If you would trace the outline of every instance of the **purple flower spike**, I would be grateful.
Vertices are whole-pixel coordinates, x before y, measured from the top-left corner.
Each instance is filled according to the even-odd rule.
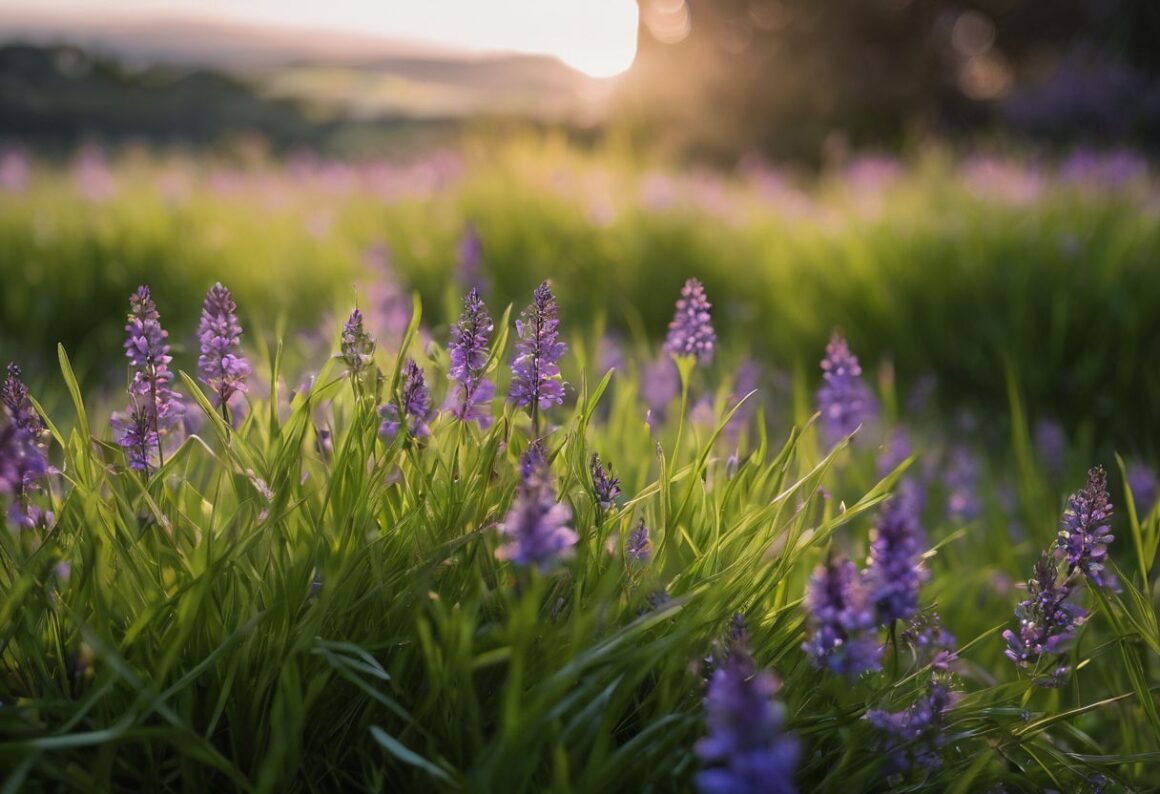
[[[821,426],[827,442],[832,444],[853,433],[858,427],[867,423],[877,416],[877,401],[861,377],[862,371],[858,359],[851,351],[845,339],[835,330],[826,349],[826,355],[821,364],[824,382],[817,392],[817,404],[821,417]]]
[[[153,450],[159,446],[159,436],[149,414],[143,407],[133,407],[124,413],[114,413],[112,417],[112,426],[117,433],[118,443],[125,451],[131,469],[148,472],[152,464],[151,455]]]
[[[593,491],[597,504],[602,511],[606,511],[612,507],[616,498],[620,494],[619,479],[614,476],[611,464],[606,467],[602,464],[598,455],[594,453],[591,458],[590,469],[593,482]]]
[[[881,623],[888,624],[895,620],[908,620],[917,612],[919,591],[929,574],[922,565],[924,534],[919,522],[920,496],[917,485],[908,479],[899,484],[897,491],[880,512],[876,528],[871,532],[870,549],[866,581]]]
[[[200,350],[198,365],[201,380],[212,392],[215,407],[227,406],[233,396],[247,391],[246,380],[251,371],[248,362],[240,353],[240,338],[242,330],[236,315],[236,305],[228,289],[218,282],[208,291],[204,301],[198,331]]]
[[[483,374],[488,360],[488,349],[494,325],[477,290],[473,288],[465,298],[463,311],[458,321],[451,329],[449,378],[454,383],[449,400],[451,413],[461,422],[476,421],[482,430],[488,428],[493,420],[491,414],[491,401],[495,393],[494,384],[484,378]]]
[[[625,552],[629,561],[636,564],[646,563],[651,558],[652,548],[649,531],[642,517],[638,523],[637,527],[632,530],[626,540]]]
[[[15,425],[27,434],[42,449],[47,446],[48,432],[46,424],[34,407],[27,388],[23,381],[20,367],[14,361],[7,364],[7,375],[0,387],[0,403],[7,408]]]
[[[567,346],[559,340],[559,321],[556,300],[546,280],[535,290],[533,303],[525,309],[515,324],[520,338],[516,345],[516,356],[512,363],[513,378],[508,400],[519,406],[529,409],[535,418],[538,411],[564,402],[564,383],[559,377],[558,363]]]
[[[827,564],[819,566],[811,579],[806,598],[806,602],[810,615],[811,634],[802,647],[816,669],[826,668],[834,673],[853,678],[865,672],[878,670],[881,666],[882,648],[878,641],[874,605],[869,598],[856,565],[850,560],[831,561]]]
[[[866,716],[869,722],[884,733],[884,749],[887,756],[886,769],[888,773],[906,772],[916,766],[935,770],[942,765],[941,749],[947,740],[945,729],[945,717],[956,696],[943,684],[932,682],[926,694],[906,709],[893,713],[878,709],[870,710]]]
[[[1108,544],[1114,540],[1110,527],[1113,510],[1107,489],[1107,479],[1103,468],[1098,466],[1089,471],[1087,486],[1069,497],[1061,523],[1056,552],[1057,559],[1066,559],[1069,573],[1079,568],[1096,585],[1113,589],[1118,588],[1113,574],[1104,570]]]
[[[47,462],[37,442],[37,436],[22,427],[11,414],[5,404],[0,410],[0,496],[7,496],[10,501],[8,519],[14,526],[33,527],[39,523],[43,515],[37,507],[28,502],[30,494],[40,489],[39,483],[48,473]]]
[[[677,302],[674,317],[668,327],[668,334],[664,347],[670,354],[678,356],[696,356],[701,363],[709,363],[712,359],[715,347],[716,335],[711,323],[710,304],[706,297],[702,284],[696,278],[689,278],[681,290],[681,295]]]
[[[567,525],[573,515],[566,504],[558,501],[549,469],[540,446],[534,443],[525,454],[521,464],[523,476],[510,509],[499,529],[504,541],[495,551],[497,559],[511,561],[521,567],[533,565],[541,569],[549,568],[553,563],[571,556],[579,536]]]
[[[784,732],[785,707],[773,699],[780,685],[771,673],[757,668],[743,641],[734,644],[729,654],[714,670],[705,700],[707,716],[707,735],[697,742],[694,751],[706,768],[696,775],[697,790],[703,794],[791,794],[797,790],[793,780],[800,755],[800,745],[796,738]]]
[[[347,364],[351,377],[357,379],[372,365],[375,346],[375,339],[365,330],[363,313],[356,307],[351,313],[343,329],[341,338],[339,358]]]
[[[143,285],[131,297],[124,347],[134,373],[129,388],[132,403],[126,415],[115,415],[112,422],[119,435],[118,442],[129,454],[131,468],[149,471],[151,450],[156,448],[160,456],[162,436],[180,419],[183,409],[180,398],[169,386],[173,376],[168,366],[172,359],[167,339],[168,333],[161,327],[159,314],[147,286]]]
[[[416,438],[430,436],[429,422],[432,416],[430,395],[426,386],[423,371],[413,359],[408,358],[405,364],[398,398],[388,403],[380,408],[380,416],[384,419],[380,428],[380,434],[389,439],[394,439],[402,426],[409,437]]]
[[[1045,552],[1036,564],[1033,578],[1028,583],[1028,598],[1019,604],[1014,613],[1019,621],[1018,632],[1007,630],[1002,634],[1008,645],[1005,654],[1021,668],[1033,668],[1044,657],[1054,656],[1066,652],[1086,617],[1086,612],[1080,607],[1068,601],[1072,589],[1067,581],[1059,581],[1056,566]],[[1066,675],[1068,671],[1064,668],[1055,672]]]

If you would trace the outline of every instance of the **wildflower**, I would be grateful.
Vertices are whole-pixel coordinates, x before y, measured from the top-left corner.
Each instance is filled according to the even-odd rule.
[[[626,540],[625,553],[630,562],[637,564],[643,564],[651,558],[652,549],[649,531],[642,517],[636,528],[631,531]]]
[[[923,533],[919,523],[920,499],[917,485],[908,480],[902,482],[892,499],[888,501],[879,514],[876,527],[871,531],[870,550],[866,579],[870,594],[883,624],[888,624],[895,620],[907,620],[917,612],[919,591],[929,574],[922,565]]]
[[[179,398],[169,385],[173,377],[168,365],[172,360],[166,332],[160,324],[160,317],[147,286],[143,285],[131,296],[124,348],[134,372],[129,388],[131,404],[126,414],[114,414],[113,425],[118,432],[118,442],[129,455],[131,468],[148,472],[152,448],[161,456],[161,438],[180,417],[183,408]]]
[[[885,734],[884,748],[887,758],[886,763],[888,773],[904,772],[916,766],[935,769],[942,765],[941,749],[946,742],[945,723],[946,713],[953,703],[954,695],[944,684],[932,681],[926,694],[902,711],[892,713],[881,709],[870,710],[866,716],[869,722]]]
[[[10,501],[8,520],[16,526],[32,527],[37,525],[42,517],[39,509],[28,501],[30,494],[39,488],[37,482],[48,474],[47,462],[37,442],[37,437],[18,424],[6,405],[0,408],[0,495],[7,496]]]
[[[577,534],[567,526],[572,516],[568,505],[558,501],[547,464],[538,445],[532,445],[522,460],[523,476],[510,509],[499,529],[506,541],[495,550],[497,559],[511,561],[520,566],[534,565],[542,569],[571,555],[578,538]]]
[[[348,365],[350,377],[357,379],[373,362],[373,354],[375,350],[375,339],[365,330],[363,313],[356,307],[351,313],[343,328],[340,346],[340,353],[337,357],[343,360]]]
[[[559,325],[557,304],[548,282],[544,281],[535,291],[533,303],[525,309],[515,324],[520,338],[516,345],[517,354],[512,364],[513,377],[509,400],[522,407],[530,409],[535,420],[538,411],[564,402],[564,382],[560,380],[558,363],[567,346],[559,340]]]
[[[31,437],[36,444],[43,449],[47,446],[48,432],[46,424],[34,407],[27,388],[23,381],[20,367],[14,361],[7,364],[7,376],[0,386],[0,403],[8,409],[11,419],[15,425]]]
[[[874,605],[870,599],[856,565],[850,560],[832,560],[818,567],[811,579],[806,598],[811,634],[802,647],[816,669],[828,668],[833,673],[854,677],[866,672],[880,669],[882,650],[875,632],[876,624]]]
[[[1070,496],[1062,520],[1057,542],[1056,557],[1060,559],[1066,558],[1069,573],[1079,568],[1095,585],[1116,589],[1116,581],[1112,573],[1104,571],[1104,563],[1107,558],[1107,545],[1115,539],[1110,530],[1110,522],[1113,512],[1108,493],[1106,475],[1102,467],[1096,466],[1089,471],[1088,482],[1084,488]]]
[[[388,403],[380,408],[380,415],[383,419],[379,433],[389,439],[394,439],[402,425],[408,436],[416,438],[430,436],[430,429],[428,423],[432,417],[430,396],[426,385],[423,371],[413,359],[408,358],[405,363],[398,398]]]
[[[796,738],[784,732],[785,708],[773,698],[780,685],[770,672],[758,670],[743,641],[735,644],[730,653],[714,670],[705,700],[708,734],[696,743],[695,752],[706,767],[696,775],[697,789],[704,794],[745,794],[749,792],[768,794],[791,794],[796,791],[793,778],[800,755],[800,746]]]
[[[877,416],[877,403],[870,390],[861,377],[862,371],[857,358],[850,350],[846,340],[835,330],[826,349],[826,355],[821,364],[824,382],[817,392],[817,405],[820,412],[823,432],[829,443],[834,443],[851,434],[860,426]]]
[[[956,640],[941,624],[939,614],[933,609],[914,614],[899,635],[900,640],[910,646],[916,662],[930,664],[935,671],[946,671],[957,656],[955,652]]]
[[[614,476],[611,464],[606,467],[602,464],[598,455],[594,453],[591,459],[590,468],[593,484],[593,491],[597,504],[602,511],[606,511],[613,505],[616,498],[620,493],[620,480]]]
[[[468,224],[465,229],[460,239],[458,247],[458,272],[460,283],[474,290],[483,290],[485,286],[483,275],[481,271],[483,262],[483,242],[474,224]]]
[[[947,490],[947,508],[949,517],[955,521],[970,521],[982,514],[982,505],[978,496],[979,464],[971,450],[966,445],[957,445],[951,450],[944,476],[944,484]]]
[[[247,391],[246,379],[250,372],[250,367],[246,359],[240,353],[240,338],[242,331],[236,313],[236,305],[228,289],[218,282],[206,293],[198,329],[200,352],[198,363],[201,382],[209,387],[213,395],[215,407],[226,407],[233,396]]]
[[[1018,633],[1008,629],[1002,634],[1008,645],[1005,655],[1022,668],[1034,667],[1043,657],[1057,655],[1067,650],[1086,617],[1086,612],[1080,607],[1068,601],[1072,588],[1067,580],[1059,582],[1056,567],[1045,552],[1036,564],[1033,577],[1028,583],[1028,598],[1019,604],[1014,613],[1019,620]]]
[[[125,450],[130,469],[147,472],[152,464],[151,452],[159,446],[159,437],[154,424],[147,412],[139,407],[132,407],[124,413],[116,412],[112,415],[111,424],[117,435],[117,443]]]
[[[483,430],[492,424],[491,401],[495,393],[495,386],[483,376],[488,359],[488,348],[494,325],[477,290],[473,288],[465,298],[463,311],[458,321],[451,329],[449,378],[455,384],[450,395],[451,413],[462,422],[476,421]]]
[[[711,305],[706,298],[702,284],[696,278],[690,278],[685,283],[681,291],[681,295],[677,302],[674,317],[668,327],[668,333],[664,346],[666,351],[675,356],[696,356],[701,363],[709,363],[713,357],[716,335],[712,326],[710,313]]]
[[[1156,473],[1150,466],[1138,461],[1133,461],[1126,466],[1126,478],[1138,513],[1141,517],[1149,513],[1156,503],[1158,490],[1158,482]]]

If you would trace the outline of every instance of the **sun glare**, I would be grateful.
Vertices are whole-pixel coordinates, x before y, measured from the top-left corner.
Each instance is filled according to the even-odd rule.
[[[592,13],[591,27],[583,31],[583,35],[562,38],[552,52],[568,65],[594,78],[606,78],[613,77],[627,70],[632,64],[636,54],[637,38],[638,7],[636,3],[619,0],[604,0],[598,3],[593,0],[587,6]]]

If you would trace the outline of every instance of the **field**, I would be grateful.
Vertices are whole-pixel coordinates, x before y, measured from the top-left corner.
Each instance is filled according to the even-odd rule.
[[[1062,162],[929,151],[903,162],[867,156],[815,176],[749,163],[730,174],[649,167],[628,150],[582,150],[548,137],[504,143],[474,136],[455,149],[397,162],[351,163],[84,151],[68,169],[4,154],[0,174],[0,356],[24,369],[6,382],[0,487],[11,527],[0,533],[0,763],[6,790],[473,791],[1150,791],[1160,789],[1160,630],[1157,622],[1160,282],[1160,185],[1133,155],[1077,153]],[[476,286],[491,322],[464,296]]]

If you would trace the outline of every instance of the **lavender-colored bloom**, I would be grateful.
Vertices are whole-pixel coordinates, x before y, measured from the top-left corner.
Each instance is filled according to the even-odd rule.
[[[1148,514],[1156,503],[1158,491],[1158,482],[1156,473],[1150,466],[1138,461],[1128,463],[1126,470],[1126,477],[1137,512],[1141,517]]]
[[[149,412],[141,407],[130,407],[127,412],[112,414],[111,424],[117,435],[117,443],[125,450],[130,468],[139,471],[148,472],[152,464],[152,452],[159,446],[159,436]]]
[[[7,364],[7,376],[0,386],[0,403],[7,408],[15,425],[31,437],[37,445],[43,449],[47,445],[48,433],[46,424],[34,407],[27,388],[23,381],[20,367],[14,361]]]
[[[482,270],[484,252],[482,240],[474,224],[468,224],[465,229],[458,245],[458,272],[460,283],[474,290],[483,290],[486,286]]]
[[[520,339],[516,346],[516,355],[512,364],[513,377],[509,396],[509,400],[519,406],[530,409],[535,417],[537,411],[563,403],[564,383],[559,377],[558,363],[567,346],[559,340],[559,322],[556,301],[548,283],[544,281],[535,290],[533,303],[524,310],[516,324]]]
[[[32,492],[39,490],[38,482],[48,474],[47,462],[37,442],[37,437],[19,425],[4,405],[0,410],[0,494],[11,499],[8,514],[9,521],[17,526],[34,527],[41,517],[40,510],[29,503],[28,498]]]
[[[1067,444],[1066,434],[1060,422],[1049,419],[1041,419],[1035,424],[1034,443],[1037,457],[1050,473],[1058,477],[1062,472]]]
[[[1068,600],[1072,590],[1068,580],[1059,581],[1056,566],[1045,552],[1036,563],[1033,577],[1028,583],[1028,598],[1020,603],[1014,612],[1019,621],[1018,632],[1007,630],[1002,634],[1008,645],[1005,655],[1022,668],[1035,667],[1043,657],[1059,655],[1068,649],[1086,618],[1086,611]]]
[[[947,508],[949,517],[956,522],[973,520],[982,514],[982,505],[978,495],[979,463],[973,452],[966,445],[956,445],[950,453],[944,474],[944,484],[947,490]]]
[[[946,671],[957,658],[955,637],[942,626],[939,614],[933,609],[914,614],[906,626],[899,634],[899,639],[911,647],[916,662],[923,664],[930,664],[933,669],[941,672]]]
[[[593,491],[597,504],[602,511],[606,511],[613,506],[616,498],[620,493],[620,480],[614,476],[611,464],[604,467],[597,453],[593,453],[590,463],[590,468],[593,484]]]
[[[558,501],[548,466],[542,455],[542,448],[532,445],[522,460],[523,476],[510,509],[499,529],[505,540],[495,551],[497,559],[511,561],[520,566],[534,565],[542,569],[571,555],[579,536],[567,525],[573,515],[565,503]],[[539,454],[533,453],[533,449],[539,449]]]
[[[677,302],[674,317],[668,327],[668,334],[663,348],[672,355],[681,356],[696,356],[702,364],[712,361],[716,339],[716,335],[712,326],[710,313],[711,305],[707,299],[702,284],[696,278],[689,278],[681,289],[681,295]]]
[[[495,393],[494,384],[484,378],[483,373],[488,360],[488,349],[494,325],[477,290],[473,288],[465,298],[463,311],[458,321],[451,329],[449,378],[454,383],[449,400],[451,413],[462,422],[476,421],[483,430],[492,424],[491,401]]]
[[[365,330],[363,313],[356,307],[351,313],[343,328],[340,345],[340,352],[337,357],[344,361],[347,365],[352,378],[358,379],[364,371],[372,365],[375,346],[375,339]]]
[[[1104,570],[1104,564],[1107,558],[1107,545],[1114,540],[1110,526],[1113,511],[1107,489],[1107,477],[1102,467],[1096,466],[1089,471],[1088,482],[1084,488],[1070,496],[1062,520],[1057,542],[1056,558],[1061,559],[1066,558],[1069,573],[1077,569],[1082,570],[1095,585],[1117,589],[1116,580],[1112,574]]]
[[[429,422],[432,416],[430,395],[426,385],[423,371],[413,359],[407,358],[404,367],[398,397],[380,408],[380,415],[383,419],[380,429],[380,434],[389,439],[394,439],[402,426],[409,437],[416,438],[430,436]]]
[[[793,778],[800,755],[800,745],[796,738],[784,732],[785,708],[773,698],[780,685],[771,673],[758,669],[744,645],[738,642],[725,660],[716,666],[706,694],[707,735],[696,743],[695,752],[706,768],[696,775],[697,789],[704,794],[791,794],[797,790]]]
[[[894,495],[880,511],[876,527],[872,530],[866,582],[881,623],[888,624],[895,620],[908,620],[917,612],[919,590],[929,576],[922,564],[924,534],[920,524],[921,495],[914,481],[903,480]]]
[[[941,749],[946,742],[945,725],[946,712],[954,703],[954,695],[944,684],[932,682],[926,694],[907,708],[898,712],[889,712],[879,709],[870,710],[866,716],[869,722],[885,734],[883,748],[887,756],[887,773],[904,772],[917,766],[935,770],[942,764]]]
[[[159,314],[147,286],[143,285],[130,297],[130,312],[125,329],[126,333],[125,352],[135,372],[129,388],[130,393],[143,401],[145,416],[152,414],[151,421],[154,431],[161,434],[178,419],[182,411],[182,404],[169,385],[173,375],[169,368],[172,358],[167,340],[168,334],[161,326]]]
[[[826,355],[820,364],[823,371],[823,384],[817,392],[817,405],[820,413],[823,433],[827,441],[832,444],[851,434],[860,426],[875,418],[877,414],[877,403],[872,393],[861,377],[862,371],[857,358],[851,351],[845,339],[835,330],[826,349]]]
[[[878,641],[874,603],[870,599],[856,565],[851,560],[831,560],[826,564],[819,566],[811,578],[806,598],[811,634],[802,647],[814,667],[852,678],[881,668],[882,648]]]
[[[649,531],[642,517],[636,527],[629,534],[626,540],[625,553],[630,562],[637,564],[643,564],[651,558],[652,548]]]
[[[226,406],[234,395],[247,391],[246,379],[250,372],[250,367],[246,359],[240,353],[240,338],[242,331],[236,313],[236,305],[228,289],[218,282],[208,291],[204,302],[198,329],[200,352],[198,363],[201,382],[210,387],[216,407]]]

